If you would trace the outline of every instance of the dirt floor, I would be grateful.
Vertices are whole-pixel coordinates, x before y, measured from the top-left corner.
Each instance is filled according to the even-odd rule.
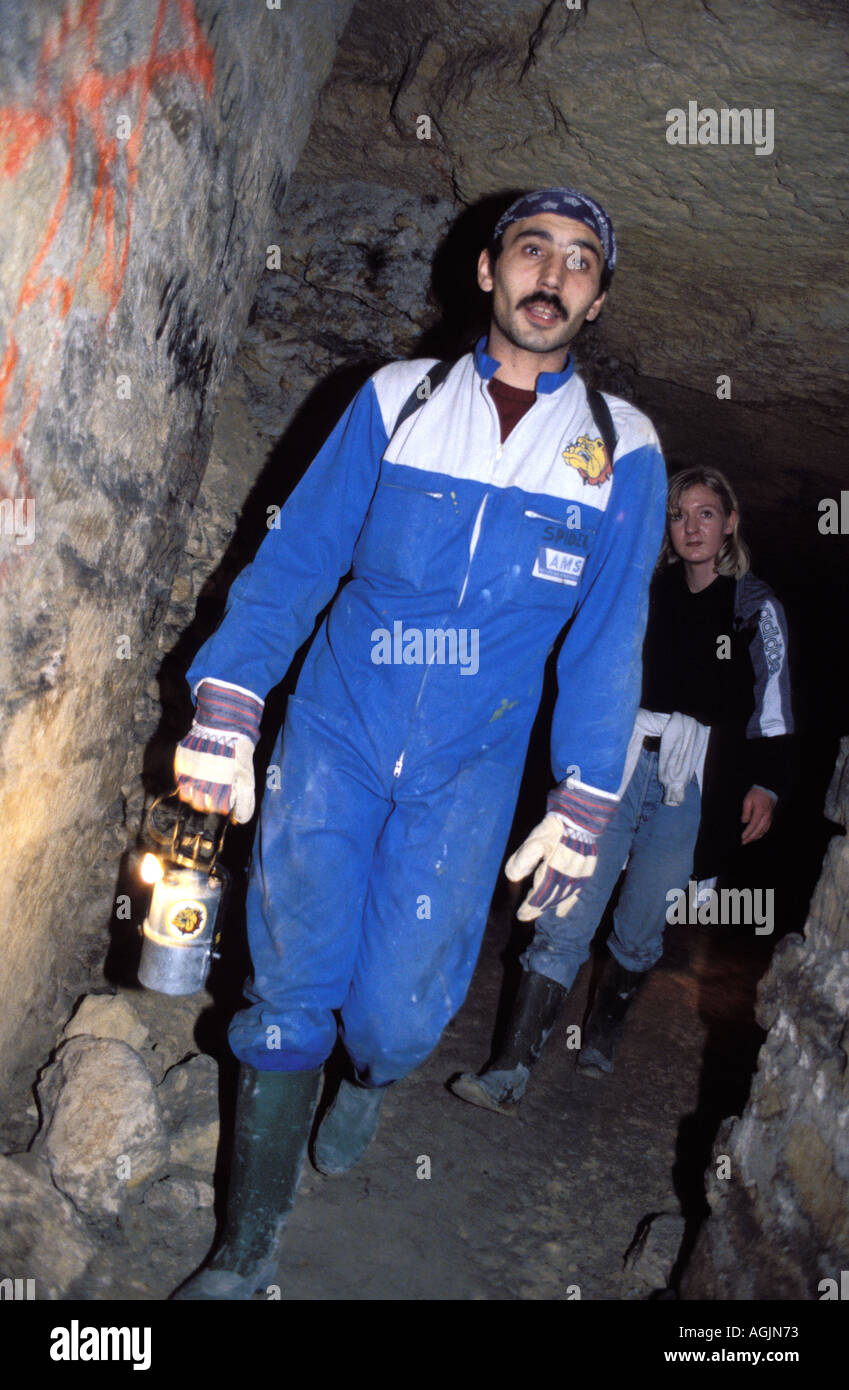
[[[487,1058],[504,977],[503,949],[509,936],[509,913],[492,919],[468,1000],[427,1063],[388,1095],[377,1140],[359,1165],[344,1176],[329,1178],[307,1167],[288,1232],[279,1275],[282,1299],[611,1300],[630,1296],[622,1261],[646,1216],[683,1209],[691,1235],[704,1213],[702,1176],[719,1119],[741,1108],[761,1036],[750,1017],[754,983],[766,964],[766,951],[710,935],[710,928],[670,928],[666,957],[651,974],[633,1009],[614,1076],[596,1082],[576,1072],[568,1025],[582,1022],[593,966],[588,962],[551,1037],[516,1118],[487,1112],[456,1099],[444,1085],[457,1070],[478,1070]],[[419,1178],[422,1155],[430,1160],[430,1178]]]
[[[464,1103],[449,1092],[445,1082],[459,1070],[480,1070],[489,1055],[498,1018],[502,1023],[518,977],[512,905],[504,888],[496,898],[468,1000],[425,1065],[389,1091],[376,1141],[358,1166],[339,1178],[324,1177],[306,1164],[277,1276],[282,1300],[620,1300],[652,1297],[652,1285],[623,1275],[623,1259],[648,1218],[662,1212],[682,1212],[686,1219],[685,1250],[704,1216],[703,1176],[719,1121],[742,1110],[762,1035],[753,1022],[754,985],[769,963],[770,942],[723,928],[668,927],[665,954],[633,1004],[613,1076],[594,1081],[576,1072],[573,1024],[581,1024],[602,956],[586,963],[534,1074],[517,1116],[505,1117]],[[99,1232],[100,1255],[75,1298],[160,1301],[195,1268],[209,1248],[215,1220],[208,1206],[183,1225],[177,1246],[166,1215],[158,1228],[145,1208],[131,1209],[112,1233]],[[146,1023],[163,1027],[188,1003],[143,991]],[[654,1291],[662,1290],[681,1238],[676,1234]],[[208,1005],[209,995],[193,996],[194,1018]],[[219,1162],[218,1207],[224,1190],[225,1166]],[[203,1018],[194,1043],[204,1049]]]

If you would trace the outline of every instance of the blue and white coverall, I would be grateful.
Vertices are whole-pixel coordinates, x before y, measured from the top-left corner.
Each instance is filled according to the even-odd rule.
[[[209,677],[263,696],[281,677],[350,567],[353,575],[339,591],[309,650],[272,761],[281,768],[280,787],[265,791],[248,891],[248,930],[254,977],[228,1035],[236,1057],[259,1070],[306,1070],[322,1065],[339,1034],[363,1083],[379,1087],[407,1074],[428,1055],[466,996],[512,819],[547,655],[571,618],[557,666],[559,692],[552,724],[552,771],[615,795],[638,702],[648,587],[663,532],[667,477],[650,420],[625,401],[607,398],[619,438],[612,477],[595,479],[563,456],[582,437],[597,437],[584,386],[572,367],[538,376],[536,401],[502,444],[496,407],[486,387],[500,364],[484,352],[482,339],[392,437],[400,409],[433,361],[398,362],[376,371],[346,410],[231,592],[223,623],[198,654],[187,676],[192,689]]]

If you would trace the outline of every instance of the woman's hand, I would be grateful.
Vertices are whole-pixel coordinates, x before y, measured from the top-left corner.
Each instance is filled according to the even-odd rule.
[[[763,837],[771,827],[775,800],[771,794],[759,787],[751,787],[743,801],[741,820],[746,826],[742,834],[741,843],[745,845]]]

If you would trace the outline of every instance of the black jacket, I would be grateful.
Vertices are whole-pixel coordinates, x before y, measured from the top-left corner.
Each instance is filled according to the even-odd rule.
[[[724,872],[740,839],[742,799],[751,786],[760,785],[780,796],[788,785],[790,770],[790,736],[793,731],[789,681],[787,628],[783,607],[769,587],[750,573],[737,580],[721,576],[698,594],[689,593],[683,564],[677,562],[660,571],[653,580],[643,658],[642,707],[661,713],[683,712],[711,728],[702,787],[702,813],[692,875],[700,880]]]

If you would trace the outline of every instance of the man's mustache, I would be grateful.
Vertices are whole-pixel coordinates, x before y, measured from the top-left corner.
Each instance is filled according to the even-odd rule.
[[[518,308],[529,307],[534,304],[543,304],[555,310],[564,319],[568,318],[568,312],[564,307],[558,296],[537,292],[526,297],[518,303]]]

